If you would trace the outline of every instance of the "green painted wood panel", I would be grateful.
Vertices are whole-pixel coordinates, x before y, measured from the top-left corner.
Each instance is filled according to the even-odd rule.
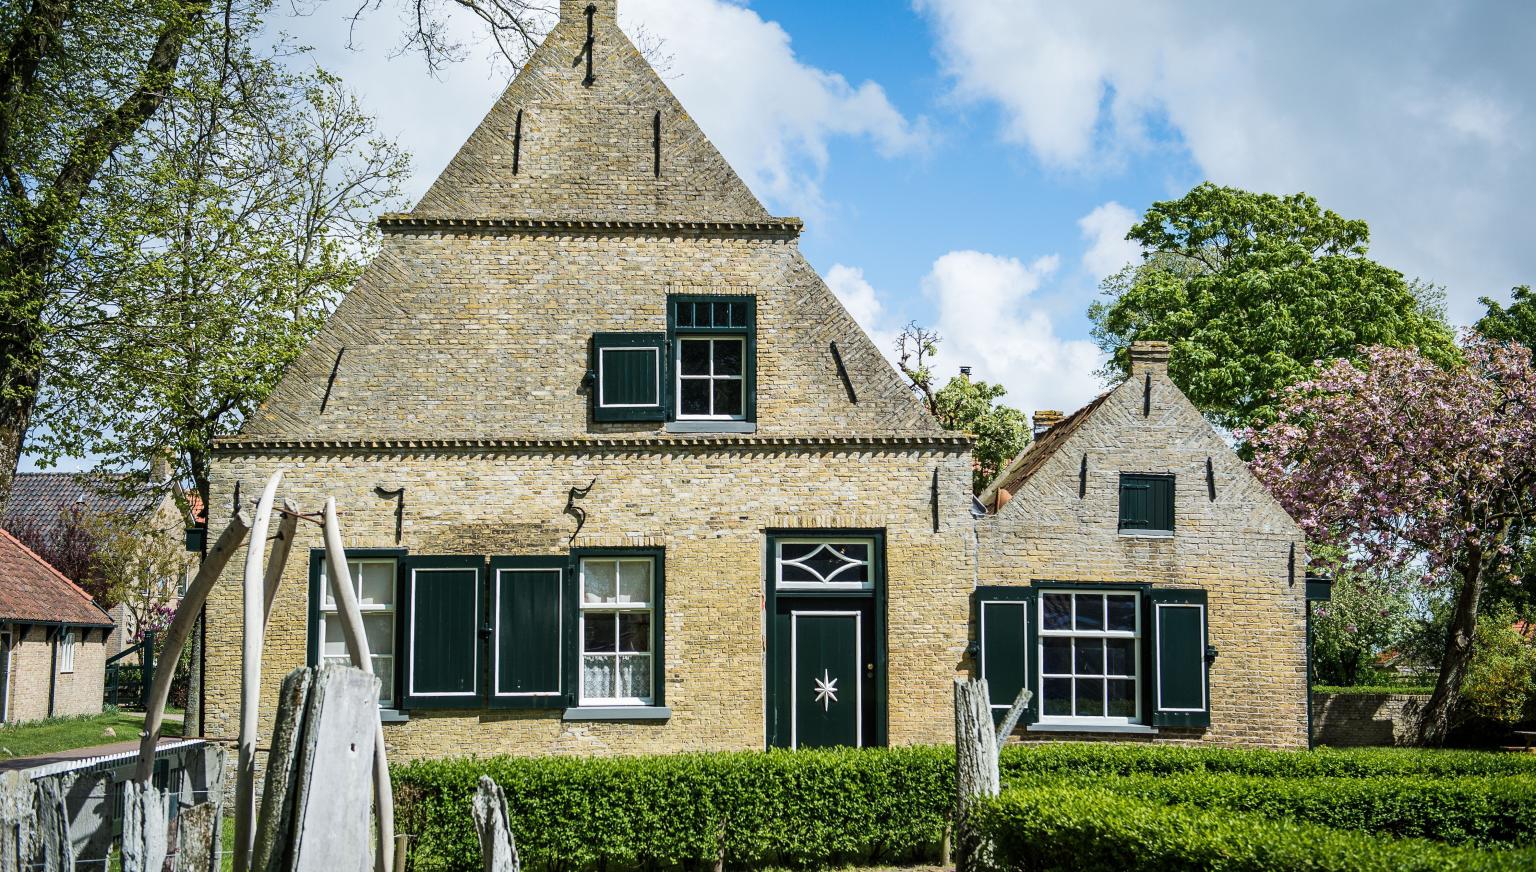
[[[1174,477],[1165,475],[1122,474],[1120,480],[1119,529],[1159,531],[1172,531],[1174,522]]]
[[[593,336],[592,353],[593,378],[591,387],[594,421],[629,420],[665,420],[667,408],[666,399],[669,387],[665,335],[657,333],[598,333]]]
[[[449,707],[477,707],[482,704],[480,678],[482,641],[478,630],[483,616],[482,589],[482,557],[416,557],[402,563],[407,579],[406,624],[407,646],[407,669],[405,677],[405,703],[412,708]]]
[[[980,629],[981,677],[987,681],[994,719],[999,722],[1007,713],[1020,690],[1027,686],[1029,674],[1028,602],[983,600],[979,604]]]
[[[493,558],[492,565],[494,623],[492,645],[493,666],[491,699],[493,705],[513,707],[561,707],[565,703],[561,680],[564,562],[521,560],[514,558]]]
[[[1203,590],[1154,589],[1149,596],[1154,634],[1153,640],[1153,724],[1161,726],[1204,726],[1210,723],[1208,678],[1206,596]]]
[[[793,657],[789,690],[794,700],[792,744],[796,747],[860,746],[861,740],[863,683],[860,666],[860,614],[800,612],[791,614]]]

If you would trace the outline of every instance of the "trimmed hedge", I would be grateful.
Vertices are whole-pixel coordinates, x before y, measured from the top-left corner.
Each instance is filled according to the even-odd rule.
[[[1121,795],[1168,805],[1188,805],[1374,833],[1385,836],[1427,838],[1435,841],[1501,847],[1536,844],[1536,777],[1518,776],[1487,778],[1433,779],[1399,776],[1367,778],[1272,778],[1219,773],[1190,773],[1173,775],[1091,776],[1038,776],[1041,786],[1097,787]]]
[[[1170,869],[1234,872],[1334,872],[1407,872],[1419,870],[1463,870],[1481,872],[1536,869],[1536,852],[1528,850],[1493,851],[1445,845],[1416,839],[1395,839],[1243,814],[1155,804],[1100,789],[1050,787],[1012,790],[978,808],[977,824],[995,845],[994,866],[1011,870],[1082,870],[1086,872],[1159,872]]]
[[[1314,685],[1311,690],[1315,694],[1355,695],[1372,695],[1381,694],[1404,695],[1430,695],[1433,691],[1433,685],[1370,685],[1348,686]]]
[[[1172,774],[1202,771],[1285,778],[1409,776],[1447,778],[1474,776],[1536,775],[1536,755],[1498,754],[1477,751],[1371,748],[1301,751],[1089,743],[1054,743],[1050,744],[1005,746],[1000,755],[1000,768],[1004,781],[1033,773]]]
[[[624,758],[477,758],[414,762],[394,769],[398,831],[412,836],[410,858],[415,870],[479,868],[479,850],[469,808],[479,775],[488,774],[504,788],[517,847],[525,867],[566,870],[712,866],[721,855],[729,866],[819,866],[852,863],[904,862],[936,859],[955,795],[953,752],[945,747],[888,749],[696,754]]]

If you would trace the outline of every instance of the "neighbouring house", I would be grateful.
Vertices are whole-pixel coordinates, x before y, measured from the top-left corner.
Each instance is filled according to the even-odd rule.
[[[13,723],[55,716],[100,713],[102,706],[107,639],[113,628],[111,618],[89,595],[8,532],[0,528],[0,722]]]
[[[186,525],[184,517],[168,487],[148,488],[125,488],[120,477],[98,473],[22,472],[15,476],[12,493],[0,525],[21,535],[64,536],[69,524],[106,516],[113,516],[133,520],[143,519],[153,528],[179,541]],[[119,653],[133,645],[139,632],[137,616],[128,603],[116,603],[108,609],[115,627],[107,643],[108,656]],[[177,599],[173,596],[156,603],[137,604],[142,614],[155,605],[174,606]],[[181,584],[171,585],[178,594],[186,582],[184,577]]]
[[[1306,568],[1305,535],[1168,376],[1166,343],[1140,341],[1131,347],[1131,373],[1122,383],[1070,415],[1036,414],[1036,439],[978,497],[988,514],[977,525],[979,564],[977,602],[979,668],[992,689],[993,706],[1004,707],[1026,685],[1035,695],[1019,732],[1025,737],[1106,735],[1257,745],[1302,745],[1307,736]]]
[[[1127,593],[1141,622],[1148,596],[1210,590],[1211,642],[1224,652],[1212,674],[1208,728],[1182,707],[1177,725],[1141,716],[1158,737],[1288,746],[1305,743],[1302,600],[1285,573],[1298,532],[1161,373],[1143,429],[1095,450],[1093,508],[1124,472],[1178,477],[1179,532],[1121,539],[1113,498],[1097,519],[1082,502],[1057,501],[1059,459],[1036,462],[1001,515],[974,515],[970,437],[942,431],[798,251],[799,220],[769,216],[617,26],[614,0],[561,0],[559,22],[412,212],[381,217],[381,252],[241,433],[218,440],[213,454],[211,536],[279,470],[283,495],[311,513],[335,497],[381,694],[385,738],[396,759],[474,753],[619,753],[951,742],[954,680],[976,671],[980,630],[995,644],[1005,630],[976,625],[977,592],[1012,584],[1025,597],[1038,579],[1102,583],[1100,604],[1119,626]],[[346,656],[315,525],[304,522],[270,615],[261,666],[262,730],[270,730],[279,683],[290,669]],[[237,732],[241,678],[242,570],[233,561],[209,600],[204,709],[208,734]],[[1137,389],[1122,388],[1043,443],[1103,439]],[[1170,610],[1161,636],[1170,652],[1205,632]],[[1134,699],[1149,700],[1158,678],[1149,652],[1129,672]],[[1206,456],[1221,492],[1209,508],[1183,507],[1202,492]],[[1032,670],[1026,617],[1013,641],[1019,674]],[[1125,715],[1075,723],[1079,734],[1132,723]],[[1182,648],[1168,682],[1195,680]],[[1132,647],[1154,639],[1138,622]]]

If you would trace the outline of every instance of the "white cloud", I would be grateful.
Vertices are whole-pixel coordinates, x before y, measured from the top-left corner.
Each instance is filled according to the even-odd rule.
[[[1056,2],[1024,0],[1008,3],[914,0],[934,25],[941,57],[960,97],[994,103],[1003,110],[1002,137],[1027,148],[1047,167],[1094,172],[1115,171],[1126,156],[1170,144],[1184,148],[1200,172],[1218,183],[1280,193],[1306,190],[1339,214],[1367,219],[1373,229],[1373,256],[1407,273],[1448,285],[1454,318],[1475,318],[1477,295],[1498,294],[1536,274],[1536,248],[1528,245],[1528,203],[1536,198],[1536,93],[1527,87],[1526,44],[1536,28],[1536,5],[1483,2],[1434,6],[1312,3],[1290,4]]]
[[[758,195],[801,214],[814,215],[824,208],[819,184],[828,166],[828,143],[835,137],[866,137],[880,154],[888,156],[922,150],[928,136],[923,121],[911,122],[891,104],[882,86],[869,80],[853,86],[844,76],[802,63],[795,55],[788,34],[777,23],[763,20],[755,11],[725,0],[624,0],[620,21],[632,35],[636,24],[665,41],[662,50],[673,58],[668,84],[720,150]]]
[[[1101,354],[1092,342],[1061,338],[1057,333],[1046,306],[1034,299],[1035,292],[1058,270],[1059,259],[1052,254],[1027,264],[1016,259],[975,251],[952,251],[939,258],[923,281],[923,291],[936,304],[939,314],[936,327],[942,338],[934,368],[942,383],[962,366],[971,366],[975,378],[1003,384],[1009,392],[1004,402],[1029,412],[1044,408],[1072,410],[1086,403],[1102,389],[1094,372],[1101,364]]]
[[[1096,279],[1102,279],[1119,271],[1128,264],[1140,262],[1142,250],[1140,244],[1125,238],[1127,231],[1136,223],[1138,215],[1115,201],[1109,201],[1097,207],[1077,222],[1082,235],[1090,243],[1082,258],[1084,268]]]
[[[825,276],[825,282],[858,324],[886,357],[894,363],[896,359],[894,347],[901,329],[883,303],[878,292],[866,279],[862,269],[838,263],[832,266]]]

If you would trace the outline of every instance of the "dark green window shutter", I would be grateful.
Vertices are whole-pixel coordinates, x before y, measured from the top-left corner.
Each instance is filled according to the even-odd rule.
[[[977,588],[975,595],[977,624],[979,633],[977,670],[980,678],[987,681],[994,723],[1000,725],[1022,687],[1036,688],[1033,679],[1033,617],[1034,592],[1031,588],[996,586]],[[1021,725],[1034,722],[1037,708],[1033,698],[1020,721]]]
[[[461,556],[417,556],[401,561],[402,615],[405,627],[403,701],[406,708],[472,708],[482,706],[483,641],[480,632],[484,616],[484,558]]]
[[[669,385],[665,334],[656,333],[596,333],[592,341],[592,386],[593,420],[598,421],[662,421],[666,419]]]
[[[1174,519],[1174,476],[1163,475],[1121,474],[1120,482],[1119,529],[1128,530],[1172,531]]]
[[[492,707],[562,707],[567,704],[561,674],[565,615],[565,576],[568,561],[564,558],[532,558],[494,557],[490,564],[492,627],[490,697]]]
[[[1207,596],[1203,589],[1153,589],[1148,593],[1149,619],[1151,634],[1152,668],[1150,673],[1152,720],[1153,726],[1208,726],[1210,722],[1209,663],[1207,655]]]

